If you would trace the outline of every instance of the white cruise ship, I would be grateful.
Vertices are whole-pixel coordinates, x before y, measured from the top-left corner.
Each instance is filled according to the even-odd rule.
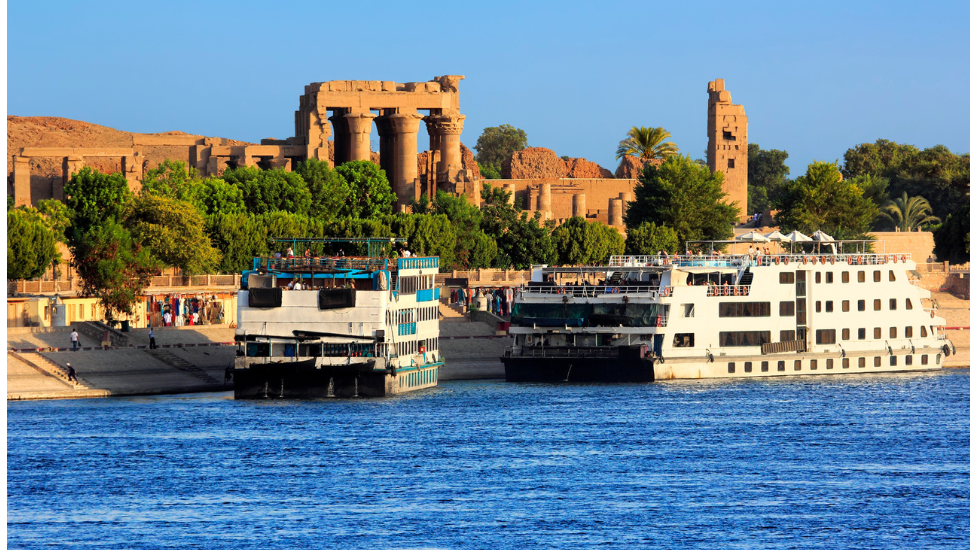
[[[238,296],[237,355],[233,371],[235,398],[298,398],[386,396],[437,386],[438,368],[443,364],[438,346],[438,315],[439,289],[434,287],[438,266],[438,257],[411,257],[392,260],[369,257],[299,257],[291,258],[254,258],[253,270],[245,272]],[[298,248],[333,240],[289,240]]]
[[[652,256],[614,256],[607,267],[536,267],[531,282],[520,292],[513,310],[510,335],[515,339],[503,358],[507,381],[642,381],[691,378],[789,376],[937,370],[954,349],[943,333],[944,320],[929,306],[930,291],[920,288],[915,264],[907,254],[782,254],[752,258],[747,255],[668,257]]]

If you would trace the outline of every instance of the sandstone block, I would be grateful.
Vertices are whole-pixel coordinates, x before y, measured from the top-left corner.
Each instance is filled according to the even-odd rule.
[[[571,178],[614,178],[613,174],[609,171],[595,163],[582,158],[570,158],[565,161],[566,173],[564,177]]]
[[[566,163],[557,156],[555,152],[547,148],[533,147],[515,153],[502,165],[502,174],[504,179],[529,179],[552,178],[564,178],[567,172]]]

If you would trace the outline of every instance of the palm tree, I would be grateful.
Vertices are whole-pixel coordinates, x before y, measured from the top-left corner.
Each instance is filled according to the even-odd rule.
[[[626,155],[630,155],[648,159],[666,158],[677,153],[678,149],[676,144],[665,140],[670,139],[670,133],[661,127],[654,128],[648,127],[634,127],[627,133],[628,137],[620,142],[615,157],[619,159]]]
[[[900,231],[912,231],[924,224],[938,223],[942,220],[932,214],[932,208],[926,199],[920,196],[910,198],[907,193],[903,192],[902,197],[896,199],[883,207],[879,217],[887,219],[895,225]]]

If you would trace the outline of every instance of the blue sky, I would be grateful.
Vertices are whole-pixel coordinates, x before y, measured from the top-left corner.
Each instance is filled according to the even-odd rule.
[[[751,143],[789,151],[792,176],[801,175],[812,160],[839,160],[848,147],[882,138],[927,147],[942,143],[957,153],[970,152],[970,2],[621,2],[599,3],[541,2],[292,2],[32,2],[16,0],[7,4],[7,110],[10,115],[68,117],[133,132],[181,131],[253,141],[293,135],[293,114],[305,83],[339,79],[424,81],[441,74],[462,74],[462,112],[467,115],[462,141],[471,148],[484,127],[508,123],[526,130],[530,145],[552,148],[560,155],[586,158],[613,170],[615,147],[631,126],[664,126],[683,152],[702,157],[706,144],[706,84],[722,77],[735,102],[746,106]],[[418,148],[428,148],[424,134]]]

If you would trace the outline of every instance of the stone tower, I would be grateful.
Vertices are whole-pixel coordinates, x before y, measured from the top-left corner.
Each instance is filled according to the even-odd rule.
[[[740,215],[742,221],[747,219],[748,127],[748,120],[742,105],[732,104],[730,92],[725,90],[723,78],[708,83],[708,152],[707,161],[712,172],[719,171],[724,174],[724,190],[727,202],[737,202],[741,210]]]

